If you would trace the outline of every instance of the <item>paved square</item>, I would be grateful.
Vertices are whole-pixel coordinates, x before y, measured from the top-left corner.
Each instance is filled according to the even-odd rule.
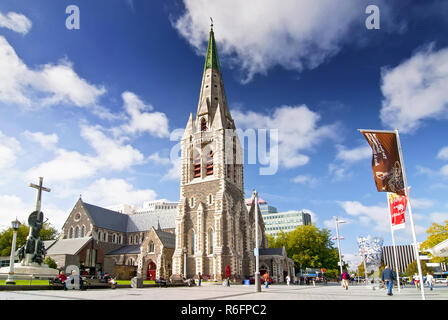
[[[386,289],[375,290],[369,289],[362,285],[351,285],[347,291],[335,284],[330,284],[326,286],[300,286],[272,285],[268,289],[262,288],[262,293],[254,293],[254,286],[233,285],[229,287],[212,284],[206,284],[200,287],[189,287],[126,289],[94,289],[83,291],[42,290],[38,291],[0,291],[0,300],[117,300],[421,300],[420,292],[410,285],[402,289],[400,294],[396,288],[393,296],[386,296]],[[444,285],[437,285],[433,291],[425,290],[427,300],[448,300],[448,287]]]

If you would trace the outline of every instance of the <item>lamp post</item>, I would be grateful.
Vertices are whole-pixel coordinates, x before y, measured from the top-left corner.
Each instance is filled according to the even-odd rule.
[[[336,232],[338,247],[339,259],[340,271],[342,275],[342,258],[340,244],[339,229],[338,225],[344,223],[346,223],[347,222],[343,220],[339,220],[338,217],[335,217],[336,225]]]
[[[256,264],[255,269],[256,267],[255,274],[255,284],[256,292],[261,292],[261,286],[259,268],[259,261],[258,232],[259,223],[258,220],[258,194],[254,188],[253,192],[254,206],[255,206],[254,210],[255,214],[255,250]]]
[[[13,221],[12,220],[11,226],[12,224],[13,233],[13,237],[11,250],[10,259],[10,270],[8,274],[8,277],[5,283],[5,284],[9,284],[13,285],[15,284],[14,277],[14,265],[15,259],[16,243],[17,231],[19,228],[21,224],[17,219]]]

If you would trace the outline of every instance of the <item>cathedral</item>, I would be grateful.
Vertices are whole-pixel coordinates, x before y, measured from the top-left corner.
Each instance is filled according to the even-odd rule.
[[[180,198],[176,223],[176,245],[173,257],[173,274],[191,277],[200,273],[212,279],[220,280],[224,277],[230,276],[237,279],[248,277],[254,274],[255,220],[253,204],[248,210],[245,204],[242,155],[243,151],[236,132],[236,128],[228,107],[212,25],[210,34],[196,115],[190,114],[181,143],[181,171]],[[259,229],[260,247],[267,246],[262,216],[258,210],[260,224]]]
[[[228,277],[236,281],[253,277],[255,270],[255,211],[258,215],[258,242],[260,261],[260,273],[269,272],[275,282],[284,282],[287,275],[294,276],[294,262],[286,256],[285,248],[268,248],[263,219],[258,205],[253,200],[246,204],[244,189],[243,152],[227,102],[212,25],[210,34],[196,115],[190,114],[181,143],[181,162],[180,201],[175,205],[159,204],[155,210],[123,213],[115,208],[106,209],[78,200],[66,221],[59,239],[46,244],[49,256],[56,260],[59,269],[74,263],[93,276],[99,271],[109,272],[119,279],[129,279],[134,276],[151,280],[162,278],[196,278],[199,272],[206,279],[218,281]]]

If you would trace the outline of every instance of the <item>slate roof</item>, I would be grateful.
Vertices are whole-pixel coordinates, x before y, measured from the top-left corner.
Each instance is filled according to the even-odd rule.
[[[278,255],[282,256],[283,254],[283,248],[260,248],[259,250],[260,256],[265,255]]]
[[[45,249],[48,251],[48,250],[52,245],[56,243],[57,240],[46,240],[48,241],[43,241]]]
[[[93,221],[92,220],[93,225],[97,227],[120,232],[136,232],[149,231],[153,227],[157,229],[159,222],[162,229],[175,228],[175,222],[177,214],[177,209],[171,209],[155,210],[154,212],[146,213],[140,213],[128,215],[83,202],[82,204],[85,209]]]
[[[84,238],[64,239],[60,239],[55,242],[47,251],[47,255],[55,255],[62,254],[75,255],[87,244],[88,244],[92,237],[82,237]]]
[[[126,232],[126,228],[128,219],[128,215],[117,212],[83,202],[83,206],[93,220],[93,224],[97,227],[122,232]]]
[[[171,228],[175,228],[175,222],[177,213],[177,209],[171,209],[167,210],[157,210],[153,212],[148,213],[134,214],[128,216],[128,221],[126,231],[130,232],[149,231],[153,226],[156,230],[158,228],[158,224],[160,221],[160,227],[163,229]]]
[[[168,232],[167,232],[160,230],[155,230],[155,231],[157,235],[160,239],[164,247],[174,249],[175,247],[175,234]]]
[[[123,246],[108,253],[105,255],[112,255],[129,254],[139,254],[140,252],[140,245],[125,245],[127,246]]]

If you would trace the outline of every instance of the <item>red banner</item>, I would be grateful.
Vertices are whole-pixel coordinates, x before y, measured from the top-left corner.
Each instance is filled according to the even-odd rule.
[[[405,196],[401,196],[397,194],[393,193],[388,193],[388,199],[391,218],[392,228],[393,230],[405,228],[405,214],[407,202],[407,200]]]

